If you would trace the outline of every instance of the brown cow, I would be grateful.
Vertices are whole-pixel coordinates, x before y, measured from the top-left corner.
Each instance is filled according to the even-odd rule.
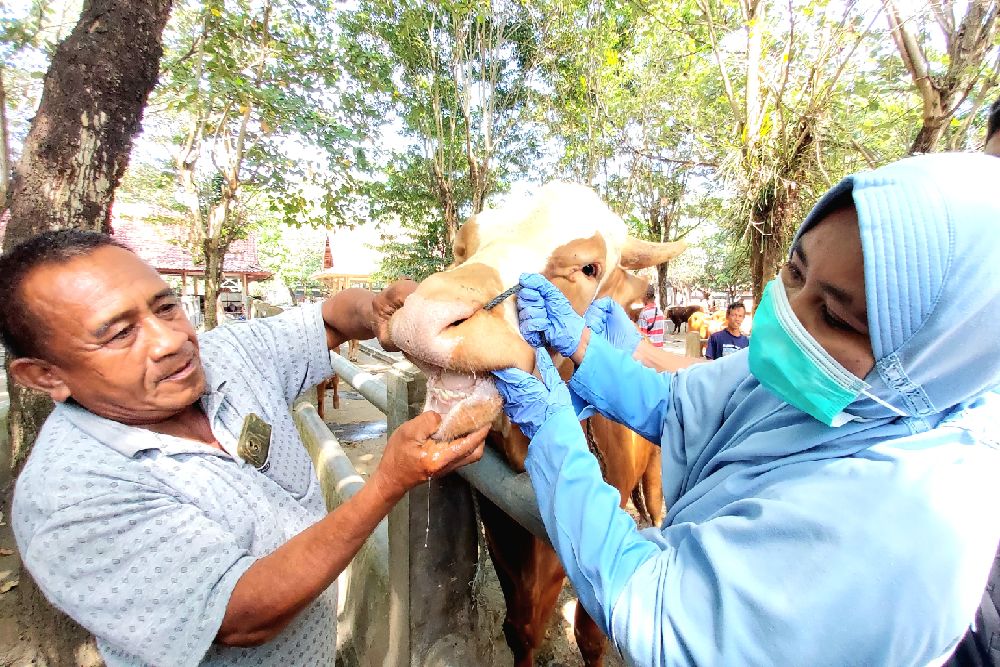
[[[693,305],[689,306],[673,306],[667,309],[666,317],[671,321],[674,327],[672,333],[676,333],[680,331],[680,326],[685,325],[692,314],[702,310],[701,305]]]
[[[428,376],[426,408],[445,415],[436,437],[451,438],[492,422],[501,414],[501,402],[488,371],[513,366],[532,372],[535,354],[518,332],[514,298],[487,312],[482,306],[517,281],[522,272],[541,272],[553,282],[581,314],[594,299],[609,293],[627,302],[627,283],[643,291],[646,283],[624,272],[665,262],[683,250],[683,243],[656,244],[628,238],[626,226],[588,187],[551,183],[526,205],[483,212],[464,225],[455,239],[453,268],[427,278],[394,316],[391,325],[392,339]],[[531,666],[565,577],[554,551],[483,498],[481,510],[489,547],[507,603],[504,633],[518,667]],[[591,419],[586,429],[607,478],[620,490],[623,504],[645,471],[654,468],[648,484],[654,485],[660,469],[649,454],[658,448],[623,435],[624,430],[601,419]],[[502,418],[488,437],[490,444],[502,452],[514,470],[523,472],[528,442],[518,429]],[[578,605],[574,629],[586,665],[601,665],[607,639]],[[648,508],[659,520],[663,493],[650,486]]]

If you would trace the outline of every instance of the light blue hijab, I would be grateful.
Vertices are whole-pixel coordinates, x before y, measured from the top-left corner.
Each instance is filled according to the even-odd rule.
[[[866,380],[874,386],[876,394],[916,418],[908,420],[914,431],[932,427],[950,409],[1000,385],[1000,336],[995,334],[1000,316],[1000,159],[988,155],[950,153],[919,156],[846,178],[823,197],[799,229],[793,245],[847,195],[852,198],[858,214],[863,253],[869,328],[876,366]],[[849,411],[868,417],[884,417],[892,414],[870,398],[854,402]]]
[[[745,351],[679,374],[674,393],[676,407],[664,424],[664,489],[671,516],[682,512],[692,497],[681,498],[724,460],[776,460],[785,457],[821,458],[849,456],[881,442],[934,429],[944,421],[975,431],[976,439],[1000,444],[1000,416],[987,418],[1000,404],[1000,321],[1000,158],[977,154],[948,153],[917,156],[845,178],[819,201],[801,226],[792,245],[850,196],[857,210],[863,252],[869,328],[876,365],[866,378],[874,395],[912,416],[903,418],[863,395],[845,410],[866,419],[832,429],[774,396],[750,374]],[[676,461],[667,460],[673,443],[684,443]],[[669,474],[679,466],[689,469],[689,477],[681,480]],[[698,423],[677,418],[678,414],[701,414]],[[705,458],[692,466],[692,453]]]

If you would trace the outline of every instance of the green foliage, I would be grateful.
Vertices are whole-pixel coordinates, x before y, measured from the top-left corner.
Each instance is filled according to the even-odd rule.
[[[387,169],[386,180],[370,184],[371,202],[370,218],[383,222],[379,225],[384,242],[380,249],[384,256],[375,278],[387,282],[406,277],[419,281],[434,273],[442,270],[452,262],[451,250],[443,217],[437,212],[437,202],[429,188],[420,186],[428,182],[422,177],[425,164],[420,155],[400,155],[400,162]]]
[[[82,0],[32,0],[23,2],[0,2],[0,73],[6,93],[6,115],[13,156],[18,156],[41,96],[43,80],[52,51],[73,25],[73,20],[80,12]]]
[[[364,153],[356,150],[356,138],[348,129],[335,93],[340,70],[332,3],[325,0],[276,0],[263,3],[188,0],[177,7],[165,38],[166,50],[159,87],[151,104],[171,120],[166,128],[177,152],[192,140],[196,143],[192,157],[212,164],[211,168],[199,166],[197,177],[205,193],[214,190],[219,176],[260,191],[281,192],[284,196],[271,199],[269,205],[287,224],[328,225],[348,221],[345,202],[351,190],[354,160],[364,161]]]
[[[449,0],[402,4],[385,0],[363,0],[341,16],[345,100],[355,134],[368,138],[363,144],[370,157],[366,182],[360,186],[359,199],[369,202],[368,213],[382,225],[397,225],[406,231],[387,244],[383,275],[422,275],[447,263],[448,246],[462,219],[482,209],[489,195],[505,189],[504,184],[530,170],[538,155],[538,140],[525,116],[535,94],[530,85],[539,50],[529,8],[516,2],[453,2]],[[391,140],[382,140],[387,131],[397,135]]]
[[[257,241],[258,255],[263,266],[274,274],[272,279],[278,281],[291,292],[298,290],[307,291],[322,289],[323,285],[312,277],[322,269],[322,250],[324,246],[325,231],[302,227],[290,226],[282,222],[276,216],[259,223]]]
[[[749,258],[746,246],[735,242],[732,236],[724,231],[717,231],[699,242],[695,247],[701,261],[698,271],[690,282],[710,291],[724,291],[732,294],[749,287],[751,282]]]

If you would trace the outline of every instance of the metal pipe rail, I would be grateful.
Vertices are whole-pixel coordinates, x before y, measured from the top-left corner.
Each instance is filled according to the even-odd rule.
[[[308,403],[302,403],[295,407],[296,424],[303,441],[312,456],[322,488],[328,493],[332,491],[337,497],[333,499],[327,498],[328,506],[335,507],[345,502],[355,495],[364,485],[364,480],[354,467],[344,451],[340,442],[319,416],[314,406]],[[375,561],[379,567],[379,573],[384,579],[388,579],[388,529],[387,522],[383,520],[379,524],[368,541],[375,554]]]
[[[515,473],[504,459],[494,449],[486,448],[481,459],[475,463],[459,468],[456,472],[472,486],[485,496],[499,508],[536,537],[550,544],[538,508],[536,496],[527,473]]]
[[[395,357],[390,353],[383,350],[372,347],[364,343],[359,343],[359,350],[369,356],[385,363],[393,364],[402,360]]]
[[[532,534],[548,542],[533,489],[526,473],[515,473],[497,452],[488,448],[479,462],[464,467],[458,470],[459,475]],[[334,368],[337,374],[383,412],[387,413],[388,398],[386,385],[370,374],[356,366],[340,355],[331,355]],[[362,345],[360,349],[369,355],[380,360],[393,359],[384,352]]]
[[[344,357],[338,354],[331,354],[331,363],[335,373],[357,390],[361,395],[376,407],[384,414],[388,413],[388,398],[386,385],[374,375],[356,366]]]

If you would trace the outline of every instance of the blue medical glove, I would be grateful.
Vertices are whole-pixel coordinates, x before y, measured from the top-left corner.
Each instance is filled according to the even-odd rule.
[[[516,368],[505,369],[493,372],[498,390],[504,401],[504,409],[511,421],[520,426],[523,433],[529,438],[533,438],[538,429],[553,415],[561,410],[565,410],[575,417],[569,390],[559,375],[547,351],[540,347],[536,352],[536,363],[542,379]]]
[[[536,348],[548,345],[564,356],[569,357],[575,352],[580,343],[585,324],[583,317],[576,313],[568,300],[555,286],[539,274],[522,274],[520,278],[520,288],[517,299],[519,315],[519,328],[526,341]]]
[[[610,297],[604,297],[591,304],[584,316],[586,324],[593,333],[600,335],[610,342],[613,347],[632,354],[642,339],[635,325],[621,306]]]

